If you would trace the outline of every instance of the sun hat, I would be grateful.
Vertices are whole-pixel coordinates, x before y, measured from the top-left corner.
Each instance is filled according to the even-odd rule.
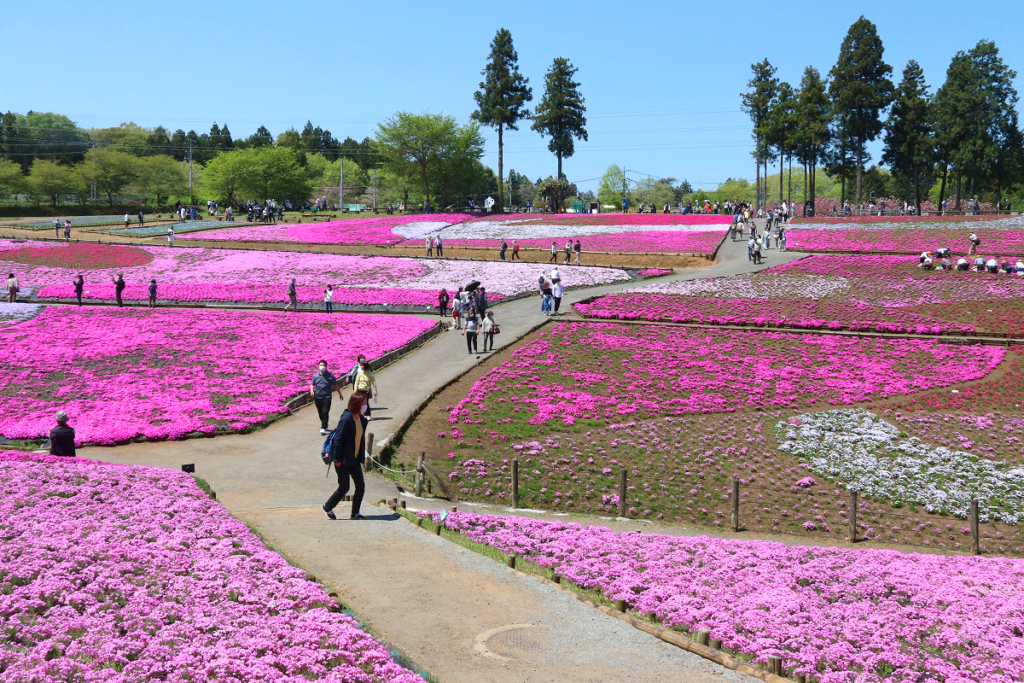
[[[69,416],[65,411],[61,410],[56,415],[56,422],[66,422],[69,420]]]

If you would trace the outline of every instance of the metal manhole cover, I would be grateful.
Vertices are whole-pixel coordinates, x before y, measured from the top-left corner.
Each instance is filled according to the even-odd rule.
[[[525,655],[549,649],[550,644],[548,636],[543,629],[539,629],[530,624],[514,624],[497,628],[478,635],[475,639],[475,649],[483,655],[496,659],[507,661],[518,659]]]

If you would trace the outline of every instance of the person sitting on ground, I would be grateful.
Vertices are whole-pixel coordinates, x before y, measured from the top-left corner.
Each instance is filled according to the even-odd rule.
[[[982,256],[978,255],[974,261],[974,270],[977,272],[983,272],[985,268],[985,260]]]
[[[990,257],[985,265],[987,272],[992,273],[997,273],[999,269],[999,265],[997,261],[992,257]]]
[[[941,259],[950,257],[951,253],[949,248],[944,247],[936,250],[935,253],[936,257]]]
[[[956,269],[959,271],[969,271],[970,265],[966,258],[960,257],[957,262]]]
[[[52,428],[49,433],[50,444],[49,455],[68,457],[76,457],[75,442],[75,430],[68,425],[69,418],[67,413],[61,409],[56,415],[57,426]]]

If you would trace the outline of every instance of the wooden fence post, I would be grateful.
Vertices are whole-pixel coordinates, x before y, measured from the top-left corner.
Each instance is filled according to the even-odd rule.
[[[418,457],[416,469],[415,482],[415,495],[418,497],[422,497],[423,491],[423,482],[424,478],[423,465],[425,458],[425,452],[422,452]]]
[[[740,482],[738,477],[734,477],[732,484],[732,504],[731,523],[733,532],[738,532],[740,529],[739,506]]]
[[[627,481],[627,472],[625,468],[621,472],[619,488],[619,517],[626,518],[626,503]]]
[[[374,434],[372,433],[367,434],[365,446],[366,452],[366,457],[364,463],[364,471],[370,471],[373,467],[372,460],[374,444]]]
[[[512,509],[519,509],[519,466],[518,459],[513,458],[512,463],[511,483],[512,489]]]
[[[856,543],[857,539],[857,514],[858,492],[854,490],[855,491],[850,491],[849,498],[849,539],[851,543]]]
[[[981,555],[980,547],[979,504],[976,499],[971,501],[970,506],[970,526],[972,541],[972,553],[976,555]]]

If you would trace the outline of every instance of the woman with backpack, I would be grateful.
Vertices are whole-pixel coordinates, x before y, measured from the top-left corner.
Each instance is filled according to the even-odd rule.
[[[360,413],[368,397],[360,392],[354,392],[349,399],[348,406],[341,416],[338,424],[331,436],[331,454],[339,486],[326,503],[321,506],[328,519],[335,520],[334,508],[342,501],[349,490],[349,477],[354,483],[354,492],[352,497],[351,520],[365,519],[360,513],[360,506],[365,490],[362,468],[365,461],[365,435],[368,419]]]

